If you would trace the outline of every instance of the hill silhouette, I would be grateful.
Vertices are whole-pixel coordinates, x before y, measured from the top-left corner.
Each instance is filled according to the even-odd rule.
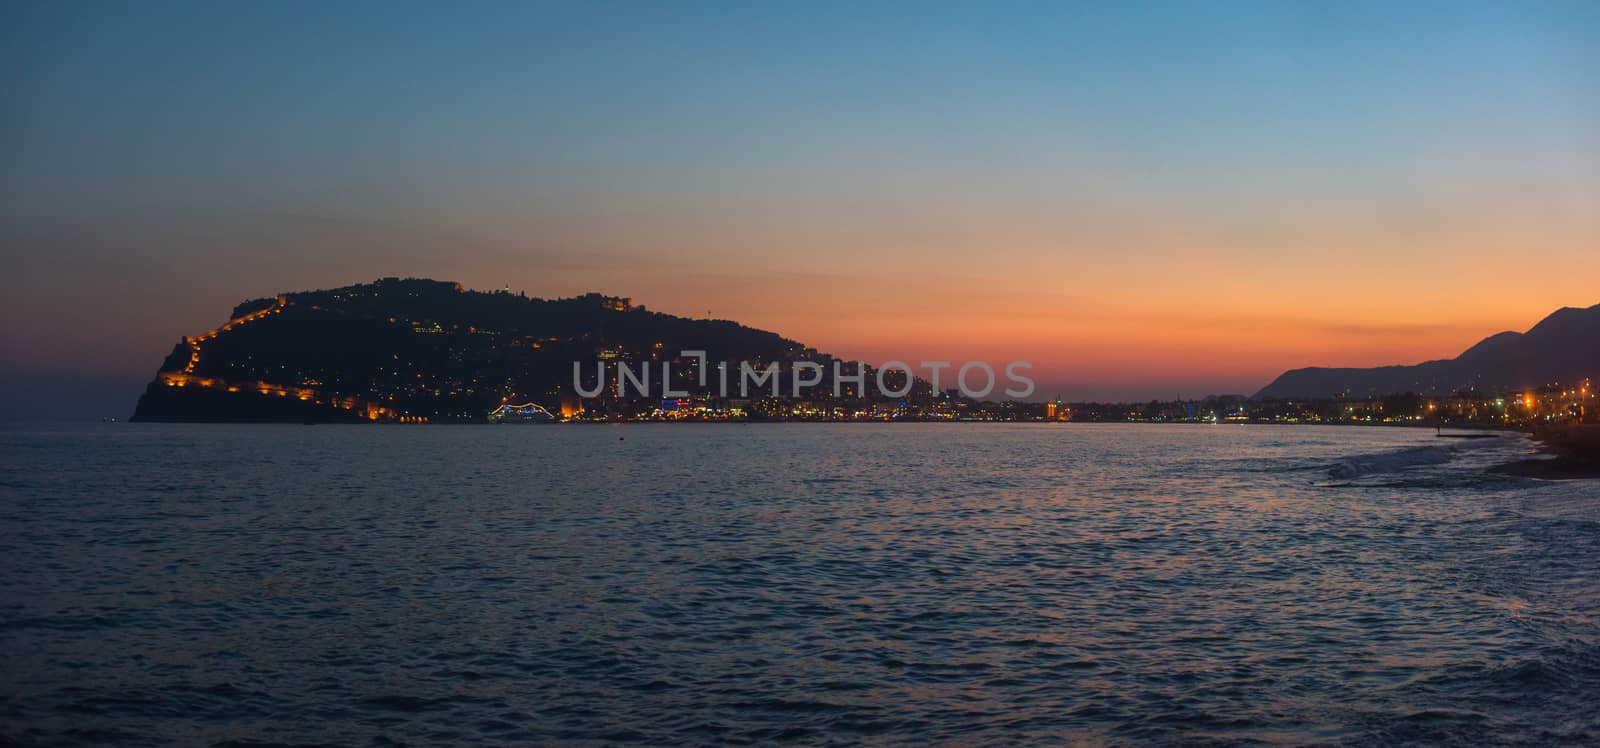
[[[691,319],[650,311],[625,299],[596,294],[548,300],[511,293],[470,291],[453,282],[390,278],[372,283],[251,300],[237,306],[225,326],[178,342],[138,402],[133,421],[265,421],[310,422],[375,420],[478,421],[502,403],[536,402],[552,410],[572,401],[573,362],[589,362],[585,381],[593,381],[596,360],[640,363],[671,360],[684,349],[705,350],[709,361],[778,362],[803,359],[829,363],[832,359],[780,335],[723,320]],[[673,367],[683,386],[693,384],[699,373],[693,357]],[[650,364],[656,380],[661,366]]]
[[[1289,370],[1255,394],[1254,398],[1320,398],[1342,395],[1353,397],[1378,396],[1410,392],[1421,394],[1446,394],[1462,390],[1515,390],[1562,382],[1574,382],[1600,371],[1600,304],[1586,308],[1560,308],[1524,333],[1506,331],[1488,337],[1451,359],[1429,361],[1414,365],[1367,368],[1336,368],[1314,367]]]

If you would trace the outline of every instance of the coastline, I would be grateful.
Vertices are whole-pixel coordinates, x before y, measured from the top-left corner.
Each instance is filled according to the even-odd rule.
[[[1600,425],[1585,424],[1537,430],[1529,434],[1539,445],[1544,456],[1515,461],[1491,468],[1492,472],[1523,477],[1550,480],[1600,479]]]

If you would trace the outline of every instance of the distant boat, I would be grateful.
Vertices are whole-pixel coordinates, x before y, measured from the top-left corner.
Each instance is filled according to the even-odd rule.
[[[518,423],[522,424],[537,423],[552,423],[558,420],[553,414],[543,407],[534,403],[528,403],[519,405],[506,404],[499,407],[489,413],[488,420],[492,423]]]

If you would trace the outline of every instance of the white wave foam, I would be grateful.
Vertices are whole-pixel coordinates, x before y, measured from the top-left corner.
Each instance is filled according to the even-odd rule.
[[[1326,470],[1330,478],[1347,479],[1369,475],[1394,472],[1418,466],[1442,464],[1451,460],[1456,450],[1453,445],[1428,445],[1406,448],[1396,451],[1355,456],[1339,461]]]

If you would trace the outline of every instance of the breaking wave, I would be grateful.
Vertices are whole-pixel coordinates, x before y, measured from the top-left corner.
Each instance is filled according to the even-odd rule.
[[[1456,449],[1449,445],[1428,445],[1381,453],[1353,456],[1337,462],[1326,470],[1330,478],[1347,479],[1376,474],[1395,472],[1419,466],[1442,464],[1451,461]]]
[[[1343,458],[1325,468],[1328,478],[1343,480],[1396,473],[1419,468],[1460,462],[1464,468],[1480,468],[1508,458],[1504,453],[1514,440],[1503,438],[1483,438],[1451,443],[1414,446],[1390,451],[1357,455]]]

